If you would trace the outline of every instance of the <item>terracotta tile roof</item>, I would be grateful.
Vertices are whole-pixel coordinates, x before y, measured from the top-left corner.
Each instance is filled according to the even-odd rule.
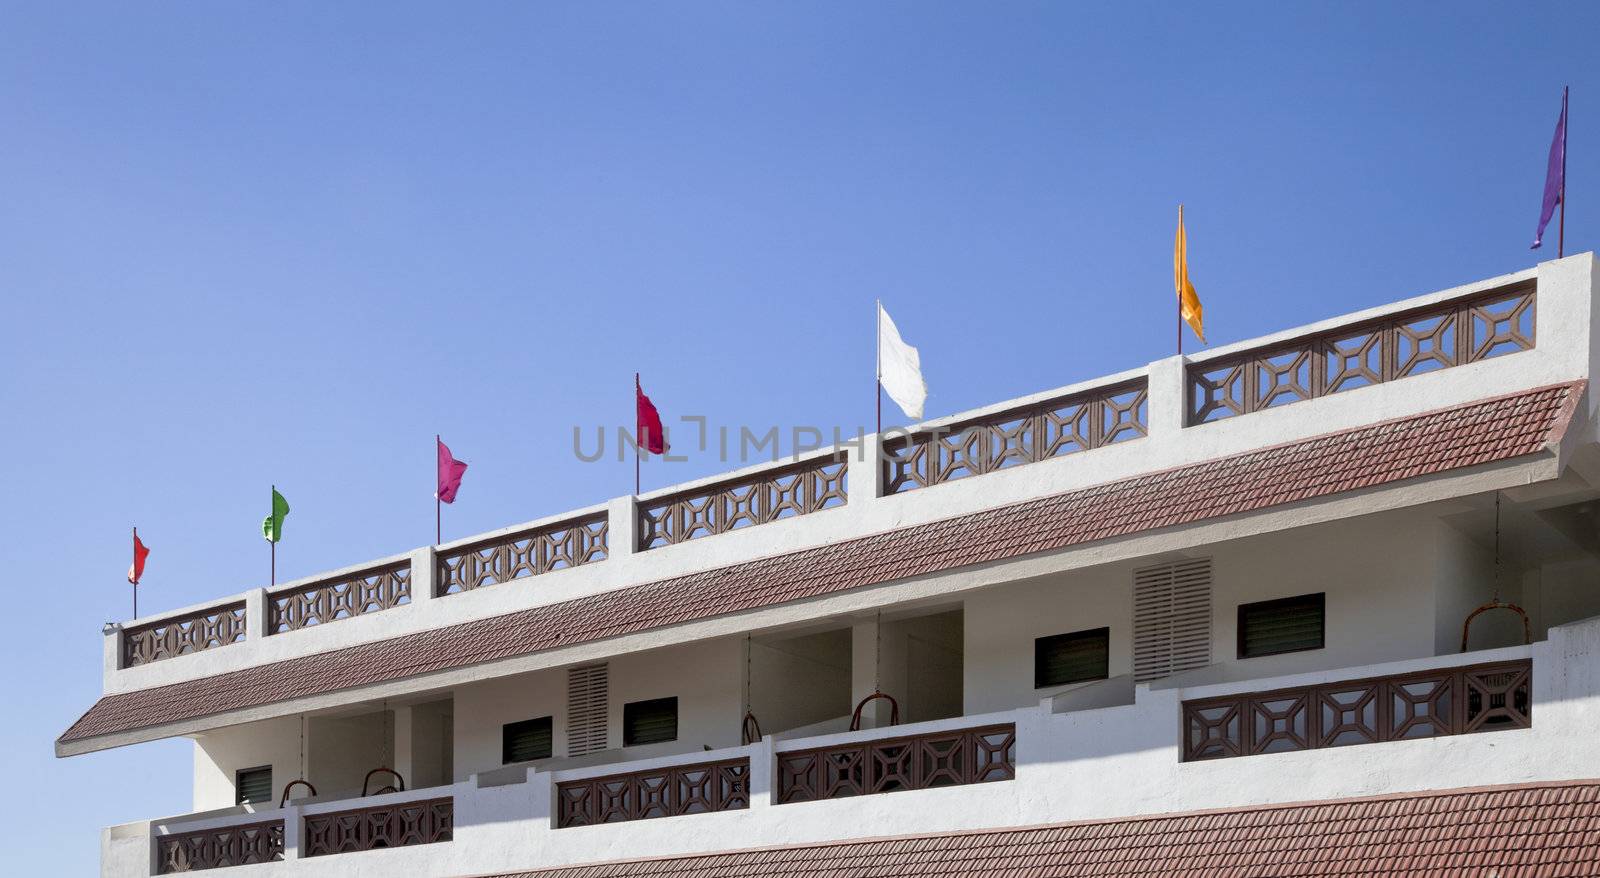
[[[590,865],[504,875],[494,878],[761,878],[765,876],[849,876],[853,878],[954,875],[1023,878],[1094,875],[1104,878],[1308,878],[1328,876],[1406,876],[1410,878],[1535,878],[1600,874],[1600,781],[1486,788],[991,831],[895,838]]]
[[[103,697],[58,739],[58,744],[485,662],[977,564],[1290,503],[1538,452],[1561,436],[1583,390],[1580,382],[1533,390],[989,510],[451,626],[168,685]]]

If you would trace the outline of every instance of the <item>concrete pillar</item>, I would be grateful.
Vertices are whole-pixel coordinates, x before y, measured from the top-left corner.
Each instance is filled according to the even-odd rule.
[[[409,789],[417,785],[415,767],[413,739],[413,720],[411,705],[400,705],[392,708],[394,759],[392,767],[405,779]]]
[[[428,546],[410,552],[410,580],[411,600],[412,604],[421,604],[436,598],[438,565],[434,546]]]
[[[849,507],[882,497],[882,488],[880,451],[881,447],[880,434],[868,434],[861,441],[858,448],[854,443],[842,447],[848,455],[847,467],[849,492]]]
[[[632,495],[611,499],[607,504],[608,526],[608,557],[614,559],[633,555],[638,552],[638,541],[639,525],[635,499]]]
[[[767,735],[750,747],[750,774],[749,781],[750,805],[751,809],[766,807],[776,803],[775,775],[775,740],[772,735]]]
[[[246,642],[259,641],[268,635],[268,600],[266,590],[262,587],[245,592],[245,610]]]
[[[1151,437],[1174,437],[1183,429],[1187,403],[1186,380],[1187,357],[1173,356],[1150,364],[1148,371],[1148,428]]]
[[[301,843],[301,832],[303,825],[300,806],[290,805],[283,810],[284,820],[284,860],[293,860],[302,858]]]
[[[121,668],[123,627],[120,623],[108,622],[102,627],[103,641],[103,679],[108,679]]]

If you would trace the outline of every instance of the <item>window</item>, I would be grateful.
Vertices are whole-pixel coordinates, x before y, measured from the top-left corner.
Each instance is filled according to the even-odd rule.
[[[1238,656],[1242,659],[1324,648],[1325,610],[1325,592],[1238,605]]]
[[[624,704],[624,746],[632,746],[673,741],[677,739],[678,698],[668,697]]]
[[[1094,629],[1039,638],[1035,640],[1035,689],[1108,678],[1109,627]]]
[[[608,744],[609,685],[608,680],[608,664],[599,664],[568,669],[567,756],[574,756],[605,750]]]
[[[551,758],[553,750],[553,728],[552,717],[547,716],[503,725],[503,740],[502,755],[504,764]]]
[[[272,801],[272,776],[271,765],[247,769],[242,769],[236,772],[236,804],[241,805]]]
[[[1212,561],[1208,558],[1180,560],[1134,571],[1133,669],[1135,682],[1147,682],[1209,665],[1211,660],[1212,586]]]

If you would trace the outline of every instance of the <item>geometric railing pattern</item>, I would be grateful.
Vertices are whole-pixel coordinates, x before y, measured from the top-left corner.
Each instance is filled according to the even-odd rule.
[[[446,797],[377,807],[319,814],[305,817],[301,850],[304,857],[451,841],[453,831],[453,798]]]
[[[1189,367],[1186,383],[1186,424],[1192,425],[1248,413],[1530,349],[1535,346],[1536,284],[1530,280],[1469,298],[1432,305],[1366,323],[1347,326]]]
[[[749,477],[667,496],[639,506],[639,551],[670,545],[844,505],[848,500],[846,452],[760,472]]]
[[[893,494],[1101,447],[1148,434],[1147,378],[1138,379],[988,415],[885,441],[880,469],[884,495]]]
[[[482,587],[604,560],[608,555],[608,519],[605,511],[595,514],[480,541],[439,553],[436,594],[440,596],[473,590]]]
[[[912,790],[1010,780],[1015,778],[1015,725],[1010,724],[944,732],[777,753],[777,803],[814,801],[904,790]]]
[[[246,864],[262,863],[282,860],[284,849],[284,821],[277,820],[236,826],[228,826],[205,830],[157,837],[157,874],[173,874]]]
[[[1531,661],[1519,660],[1285,689],[1188,701],[1182,705],[1182,761],[1192,761],[1531,727]]]
[[[127,668],[227,645],[244,640],[246,635],[245,604],[241,602],[209,607],[179,616],[168,617],[122,631],[122,667]]]
[[[750,766],[748,757],[734,760],[671,766],[650,770],[564,782],[557,785],[557,828],[620,822],[683,815],[747,809],[750,802]]]
[[[410,560],[404,560],[332,579],[315,582],[285,592],[269,592],[267,596],[268,617],[266,634],[276,634],[380,611],[410,602]]]

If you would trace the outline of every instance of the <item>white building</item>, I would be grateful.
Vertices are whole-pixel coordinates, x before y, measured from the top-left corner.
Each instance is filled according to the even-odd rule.
[[[549,869],[562,876],[1029,874],[1160,875],[1446,874],[1511,876],[1600,873],[1600,443],[1589,381],[1600,347],[1596,260],[1586,255],[924,424],[915,431],[591,507],[106,629],[104,696],[56,742],[62,757],[180,735],[194,740],[194,811],[105,829],[101,874],[123,878],[220,867],[237,876],[502,876]]]

